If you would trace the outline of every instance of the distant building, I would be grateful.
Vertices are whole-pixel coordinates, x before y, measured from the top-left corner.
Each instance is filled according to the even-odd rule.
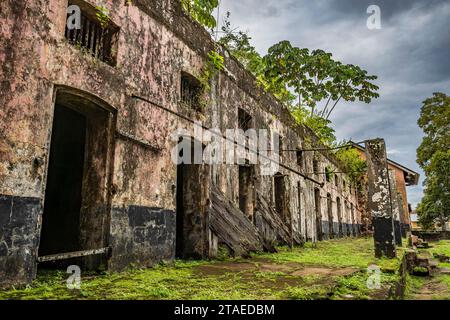
[[[421,227],[418,222],[419,222],[419,218],[417,213],[415,212],[417,211],[412,211],[410,215],[411,227],[412,230],[421,230]]]

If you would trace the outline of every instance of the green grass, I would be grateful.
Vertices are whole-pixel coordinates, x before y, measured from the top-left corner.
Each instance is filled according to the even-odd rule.
[[[37,279],[30,286],[7,291],[0,291],[0,300],[9,299],[110,299],[114,300],[131,299],[190,299],[194,300],[265,299],[341,299],[349,296],[360,299],[387,298],[376,295],[380,292],[369,290],[366,285],[367,277],[366,268],[372,264],[378,265],[383,272],[381,278],[383,289],[389,288],[398,278],[396,272],[399,268],[400,259],[377,259],[373,257],[373,239],[342,239],[322,242],[313,247],[310,243],[301,248],[279,248],[279,253],[253,255],[253,259],[226,259],[222,256],[220,261],[176,261],[171,264],[161,264],[149,269],[134,269],[119,273],[83,274],[80,290],[70,290],[66,288],[67,273],[60,271],[39,272]],[[318,266],[332,271],[344,268],[355,268],[345,275],[304,274],[295,276],[295,271]],[[269,269],[263,267],[269,265]]]
[[[450,275],[439,274],[433,277],[408,276],[407,281],[407,287],[406,298],[411,299],[424,298],[436,300],[450,300]],[[429,243],[432,246],[428,249],[419,250],[423,252],[427,251],[432,254],[442,254],[450,256],[450,240],[441,240],[443,241]],[[438,267],[450,269],[450,263],[439,263]],[[424,296],[424,291],[427,294]]]
[[[332,240],[320,242],[314,247],[311,243],[307,243],[304,247],[291,249],[284,247],[279,249],[278,254],[270,254],[256,255],[259,257],[263,257],[278,263],[295,262],[310,265],[320,265],[330,267],[349,267],[366,268],[372,264],[379,266],[383,271],[394,272],[398,270],[400,263],[400,259],[376,259],[374,256],[372,239],[362,238],[357,239],[344,239]],[[400,251],[398,255],[400,257],[402,253]]]

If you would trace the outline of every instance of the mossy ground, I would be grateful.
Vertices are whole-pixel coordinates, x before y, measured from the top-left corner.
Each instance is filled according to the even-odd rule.
[[[225,259],[213,261],[176,261],[171,264],[161,264],[149,269],[135,269],[120,273],[86,274],[82,275],[81,290],[69,290],[66,286],[67,274],[63,271],[41,271],[35,281],[25,288],[6,291],[0,291],[0,299],[196,299],[240,299],[378,299],[386,299],[390,288],[399,278],[397,271],[400,264],[400,259],[374,259],[373,238],[325,240],[314,247],[310,244],[290,250],[283,247],[275,254],[254,254],[251,259]],[[381,270],[381,288],[372,290],[366,286],[368,276],[367,267],[373,264],[378,265]]]
[[[408,281],[407,299],[415,300],[419,299],[428,300],[450,300],[450,274],[438,274],[438,275],[431,277],[408,276],[407,283]],[[427,251],[433,254],[443,254],[450,257],[450,240],[444,240],[437,242],[432,242],[429,249],[419,250],[422,252]],[[440,268],[445,268],[450,270],[450,263],[445,263],[441,262],[438,266]]]

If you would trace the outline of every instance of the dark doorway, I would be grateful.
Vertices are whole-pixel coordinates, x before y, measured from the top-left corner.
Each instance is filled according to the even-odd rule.
[[[302,190],[301,183],[299,180],[297,183],[298,201],[298,231],[301,235],[302,223],[302,212],[301,214],[302,208]],[[305,235],[304,241],[307,241],[306,234]]]
[[[191,145],[190,160],[182,163],[177,166],[177,185],[176,200],[177,210],[176,247],[176,257],[186,259],[190,258],[195,259],[201,259],[205,257],[207,253],[206,243],[208,238],[206,221],[207,217],[207,192],[209,184],[208,165],[194,164],[194,141],[189,137],[183,137]],[[182,148],[179,152],[180,156],[183,156],[183,152],[190,152]]]
[[[249,165],[245,166],[239,166],[239,207],[242,212],[249,218],[249,220],[253,221],[254,206],[255,206],[254,202],[255,197],[254,192],[254,182],[253,167]]]
[[[352,234],[353,236],[357,236],[356,225],[355,220],[354,207],[352,202],[351,205],[351,220],[352,224],[351,228]]]
[[[84,163],[87,121],[85,116],[69,108],[57,104],[55,108],[49,163],[42,229],[39,250],[39,256],[76,251],[80,251],[80,213],[82,202],[82,186]]]
[[[332,203],[332,199],[331,194],[328,193],[327,196],[327,208],[328,214],[329,232],[328,231],[330,239],[331,238],[334,238],[334,225],[333,218]]]
[[[343,236],[342,216],[342,209],[341,202],[340,198],[337,198],[336,201],[337,207],[338,225],[338,236],[341,237]]]
[[[112,156],[113,144],[113,114],[86,98],[74,94],[58,92],[55,104],[45,197],[39,248],[38,253],[39,257],[63,253],[103,249],[108,246],[110,201],[109,183],[110,179],[110,160]],[[86,269],[96,269],[102,266],[106,267],[107,259],[106,254],[98,254],[94,256],[86,253],[84,257],[76,258],[76,263]],[[45,267],[51,266],[60,267],[75,262],[71,260],[64,260],[53,263],[40,263]]]
[[[320,191],[319,189],[315,189],[314,192],[315,205],[316,221],[316,226],[317,238],[320,242],[321,241],[323,240],[322,227],[322,223],[321,206],[320,199],[321,201]]]
[[[278,173],[274,176],[274,195],[275,207],[276,211],[285,223],[286,213],[286,208],[285,187],[285,178],[282,174]]]

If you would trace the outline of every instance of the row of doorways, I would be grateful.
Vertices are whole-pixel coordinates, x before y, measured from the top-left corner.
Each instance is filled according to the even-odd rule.
[[[63,253],[108,247],[110,200],[109,188],[114,146],[114,111],[98,105],[89,100],[73,94],[59,94],[56,100],[54,114],[44,207],[39,250],[39,257]],[[206,202],[209,179],[209,169],[206,165],[180,164],[177,168],[177,192],[176,196],[177,222],[176,253],[178,257],[201,257],[205,249],[201,247],[207,242],[206,214],[207,206]],[[252,220],[255,203],[255,174],[253,166],[239,166],[239,209]],[[274,177],[274,200],[275,208],[282,218],[286,219],[286,187],[284,177],[279,174]],[[89,265],[94,268],[104,262],[104,257],[88,257]],[[320,193],[316,192],[316,217],[320,217]],[[322,234],[321,225],[317,220],[318,234]]]
[[[328,231],[328,236],[332,239],[335,235],[342,236],[344,235],[342,205],[340,198],[336,198],[337,216],[337,229],[334,224],[334,218],[332,206],[332,198],[330,194],[327,194],[327,209]],[[323,240],[324,232],[322,222],[322,216],[321,197],[319,189],[315,189],[314,194],[315,209],[316,223],[316,227],[317,237],[319,241]],[[351,204],[350,211],[352,225],[355,225],[355,220],[353,204]],[[347,207],[347,203],[345,201],[344,206]]]
[[[108,187],[111,183],[111,175],[114,147],[114,126],[115,116],[114,111],[77,94],[62,92],[57,94],[54,112],[43,214],[38,255],[41,258],[69,253],[86,252],[96,249],[108,247],[111,195]],[[181,164],[177,168],[177,192],[176,199],[177,213],[176,252],[178,257],[201,257],[203,253],[203,246],[207,237],[205,225],[207,192],[209,180],[209,167],[201,165]],[[90,256],[77,259],[83,266],[94,269],[105,263],[108,258],[104,255]],[[41,263],[40,266],[49,267],[60,267],[73,263],[73,259]]]

